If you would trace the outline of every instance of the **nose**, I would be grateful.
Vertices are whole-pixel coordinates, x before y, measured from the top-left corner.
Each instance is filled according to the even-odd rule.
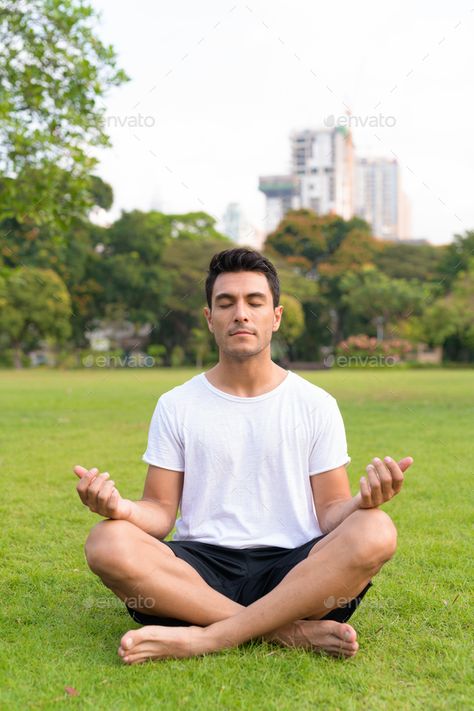
[[[248,321],[247,310],[246,305],[244,301],[238,301],[235,306],[234,318],[234,322],[243,323]]]

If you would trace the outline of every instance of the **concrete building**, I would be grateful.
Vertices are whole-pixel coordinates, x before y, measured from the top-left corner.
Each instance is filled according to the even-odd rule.
[[[351,132],[345,127],[339,127],[298,131],[291,133],[291,175],[260,177],[259,188],[267,197],[266,208],[265,232],[272,232],[289,209],[308,208],[319,214],[335,213],[348,220],[354,213],[354,152]]]
[[[265,233],[268,234],[274,230],[287,212],[292,209],[298,209],[301,205],[300,189],[301,189],[299,177],[291,174],[284,176],[268,176],[260,177],[259,182],[259,190],[265,194],[266,198]]]
[[[397,161],[393,159],[381,158],[358,158],[356,164],[355,183],[356,187],[355,214],[359,216],[371,224],[374,236],[380,239],[387,239],[392,240],[400,238],[399,220],[400,204],[399,170]]]
[[[266,234],[275,228],[289,209],[308,208],[319,214],[337,214],[347,220],[357,214],[371,224],[374,236],[380,239],[409,239],[411,234],[409,201],[400,190],[400,175],[397,161],[386,158],[356,158],[351,132],[345,125],[314,130],[310,129],[293,132],[290,137],[291,149],[291,175],[261,177],[258,188],[266,195]]]
[[[354,176],[354,151],[351,132],[345,127],[338,127],[315,130],[307,130],[295,132],[291,135],[291,160],[292,174],[300,178],[300,193],[301,207],[307,207],[319,214],[337,214],[348,220],[354,213],[353,192]]]

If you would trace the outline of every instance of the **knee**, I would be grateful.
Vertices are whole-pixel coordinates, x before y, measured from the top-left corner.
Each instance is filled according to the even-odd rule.
[[[130,523],[126,521],[108,519],[100,522],[92,529],[85,543],[85,554],[87,562],[90,568],[95,574],[99,575],[120,570],[129,558],[128,552],[132,531],[135,527]]]
[[[397,530],[390,516],[382,510],[376,508],[372,509],[362,509],[352,515],[356,518],[353,542],[354,550],[357,561],[362,567],[377,571],[385,563],[392,558],[395,553],[397,544]]]

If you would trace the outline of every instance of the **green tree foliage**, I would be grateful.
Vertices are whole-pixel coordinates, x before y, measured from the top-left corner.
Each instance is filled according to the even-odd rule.
[[[374,254],[374,263],[377,268],[391,278],[434,282],[439,280],[439,269],[445,254],[446,247],[435,246],[428,243],[415,244],[400,242],[385,241],[380,243],[380,249]]]
[[[292,355],[292,348],[297,339],[303,334],[305,327],[305,318],[303,306],[297,298],[288,294],[282,293],[280,303],[284,308],[280,327],[275,336],[283,341],[288,348],[290,355]]]
[[[212,228],[212,232],[200,239],[188,237],[190,229],[190,218],[181,223],[187,225],[183,235],[179,234],[168,241],[163,253],[162,265],[170,280],[172,290],[166,295],[159,317],[159,327],[160,341],[166,344],[169,354],[178,346],[184,346],[189,355],[196,359],[196,352],[192,335],[193,329],[208,329],[202,309],[207,305],[205,294],[205,282],[210,260],[214,254],[234,245],[228,238],[221,235]],[[213,349],[213,335],[208,333],[207,337]],[[207,357],[207,350],[202,357]]]
[[[459,272],[449,293],[431,302],[423,309],[422,313],[401,323],[400,330],[415,343],[420,341],[426,343],[430,346],[443,346],[447,351],[447,355],[454,360],[474,360],[474,258],[471,258],[467,263],[467,269]]]
[[[448,245],[444,248],[445,251],[439,267],[439,273],[445,287],[446,292],[450,288],[459,273],[470,269],[470,263],[474,255],[474,229],[466,232],[462,235],[458,234],[454,235],[453,242]]]
[[[71,311],[70,296],[62,279],[52,269],[40,269],[29,267],[20,267],[12,270],[4,270],[0,276],[0,327],[1,337],[6,343],[14,348],[16,367],[21,366],[21,353],[25,346],[34,347],[40,339],[50,338],[63,343],[69,336],[71,331],[70,324]]]
[[[292,346],[292,353],[299,359],[316,359],[320,347],[329,343],[336,344],[342,337],[347,319],[347,308],[341,301],[340,279],[349,270],[358,270],[371,263],[378,244],[371,234],[370,226],[358,217],[346,220],[336,215],[321,216],[307,209],[288,212],[276,230],[269,235],[265,243],[265,254],[279,263],[279,271],[283,274],[282,283],[285,291],[299,298],[304,310],[307,327],[301,336]]]
[[[195,364],[197,368],[202,368],[204,360],[208,355],[212,348],[211,340],[213,337],[208,328],[207,323],[205,326],[192,328],[187,345],[195,360]]]
[[[370,226],[358,217],[347,221],[336,215],[327,215],[321,216],[307,209],[289,211],[274,232],[267,236],[264,249],[270,254],[275,253],[285,256],[289,263],[300,269],[300,273],[315,272],[319,263],[328,259],[340,246],[346,239],[348,234],[355,230],[361,234],[371,236]]]
[[[166,243],[171,238],[169,217],[156,211],[146,212],[135,210],[130,212],[123,212],[121,216],[109,229],[102,232],[105,242],[100,256],[95,265],[94,277],[100,287],[99,303],[104,311],[106,303],[117,313],[121,312],[127,321],[155,324],[158,315],[163,308],[165,297],[171,293],[171,280],[162,263],[162,256]]]
[[[421,284],[400,279],[391,279],[371,266],[358,273],[352,272],[347,273],[341,281],[341,288],[343,292],[342,300],[354,315],[362,316],[377,327],[377,334],[379,341],[383,339],[385,326],[396,319],[419,312],[428,294]]]
[[[116,57],[112,47],[104,45],[94,33],[95,12],[85,0],[3,0],[0,22],[0,220],[13,217],[20,223],[36,226],[47,224],[59,233],[69,225],[71,218],[82,217],[93,204],[97,187],[91,175],[98,160],[91,155],[91,148],[109,146],[109,140],[104,130],[102,101],[108,88],[122,84],[128,78],[116,65]],[[100,198],[107,205],[106,195]]]

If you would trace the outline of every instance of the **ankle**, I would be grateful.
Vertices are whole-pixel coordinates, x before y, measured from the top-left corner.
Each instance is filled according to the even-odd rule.
[[[196,626],[192,626],[188,628],[191,634],[190,641],[190,652],[194,655],[210,654],[223,648],[225,645],[221,643],[213,628],[217,623],[213,623],[204,627]]]

